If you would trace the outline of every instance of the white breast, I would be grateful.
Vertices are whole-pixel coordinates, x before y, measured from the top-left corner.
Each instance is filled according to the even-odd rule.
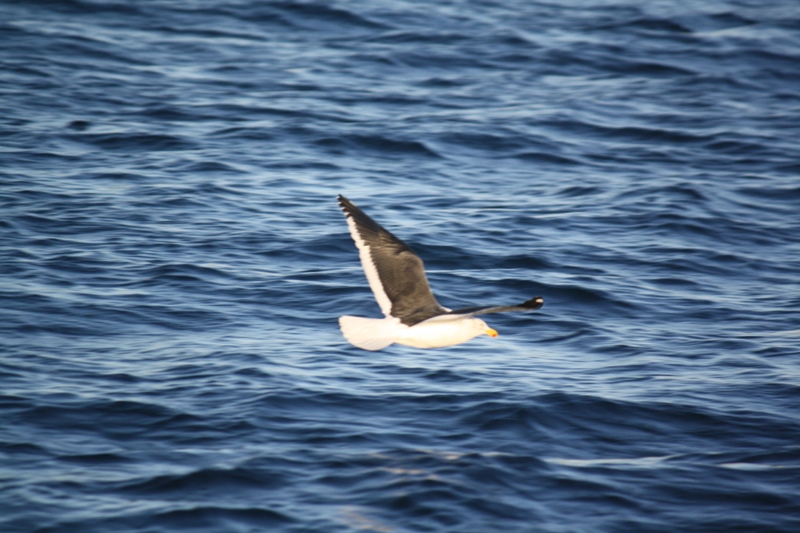
[[[467,341],[485,332],[488,327],[482,319],[455,316],[441,315],[427,320],[413,326],[404,331],[402,337],[397,339],[395,343],[418,348],[436,348],[456,345]]]

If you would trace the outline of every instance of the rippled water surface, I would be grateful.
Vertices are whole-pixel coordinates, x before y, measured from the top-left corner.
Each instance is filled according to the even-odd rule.
[[[800,531],[800,8],[795,0],[671,2],[581,1],[240,1],[0,0],[0,530],[7,532],[435,532]],[[541,294],[546,304],[537,312],[487,316],[501,337],[430,351],[395,346],[373,354],[348,345],[337,329],[340,314],[380,317],[335,198],[341,192],[412,246],[425,259],[433,289],[446,307],[514,303]]]

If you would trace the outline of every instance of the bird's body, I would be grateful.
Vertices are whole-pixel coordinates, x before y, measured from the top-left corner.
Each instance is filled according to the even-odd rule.
[[[544,300],[538,296],[519,305],[474,307],[453,311],[440,305],[432,294],[426,278],[422,261],[406,244],[383,228],[347,199],[340,195],[339,202],[347,218],[348,227],[358,249],[361,263],[370,286],[386,318],[378,319],[347,316],[340,317],[339,321],[344,337],[355,346],[368,350],[380,350],[394,343],[420,348],[437,348],[460,344],[482,334],[497,337],[498,333],[474,315],[497,312],[534,310],[542,306]]]
[[[497,332],[491,328],[481,319],[466,317],[462,315],[452,315],[446,314],[433,317],[408,328],[402,337],[395,341],[396,343],[418,348],[438,348],[460,344],[478,336],[484,334],[494,337],[498,336]]]
[[[379,350],[393,343],[419,348],[438,348],[460,344],[484,333],[496,337],[497,333],[482,320],[477,318],[470,318],[463,315],[449,315],[445,314],[430,318],[411,326],[403,325],[397,317],[388,317],[381,319],[344,316],[339,319],[342,332],[347,340],[357,347],[368,350]]]

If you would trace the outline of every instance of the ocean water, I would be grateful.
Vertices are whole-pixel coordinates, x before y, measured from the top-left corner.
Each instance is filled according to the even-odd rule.
[[[800,5],[794,0],[622,1],[366,0],[254,1],[0,0],[0,532],[472,532],[800,532]],[[541,311],[486,316],[501,336],[430,351],[394,346],[373,354],[348,345],[337,329],[340,314],[380,317],[335,198],[341,192],[413,247],[424,259],[439,302],[451,308],[545,298]]]

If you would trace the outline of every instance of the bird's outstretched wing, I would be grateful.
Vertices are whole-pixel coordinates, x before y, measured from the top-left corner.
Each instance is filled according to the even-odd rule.
[[[472,316],[482,314],[504,312],[527,311],[535,310],[541,308],[543,304],[543,297],[537,296],[521,304],[506,306],[481,306],[458,309],[450,311],[448,314],[457,315],[468,315]]]
[[[437,302],[431,290],[425,274],[423,262],[405,243],[378,224],[344,196],[338,195],[339,203],[346,216],[351,235],[358,249],[361,262],[369,284],[382,311],[385,315],[399,318],[403,324],[410,326],[437,315],[443,314],[449,311]]]

